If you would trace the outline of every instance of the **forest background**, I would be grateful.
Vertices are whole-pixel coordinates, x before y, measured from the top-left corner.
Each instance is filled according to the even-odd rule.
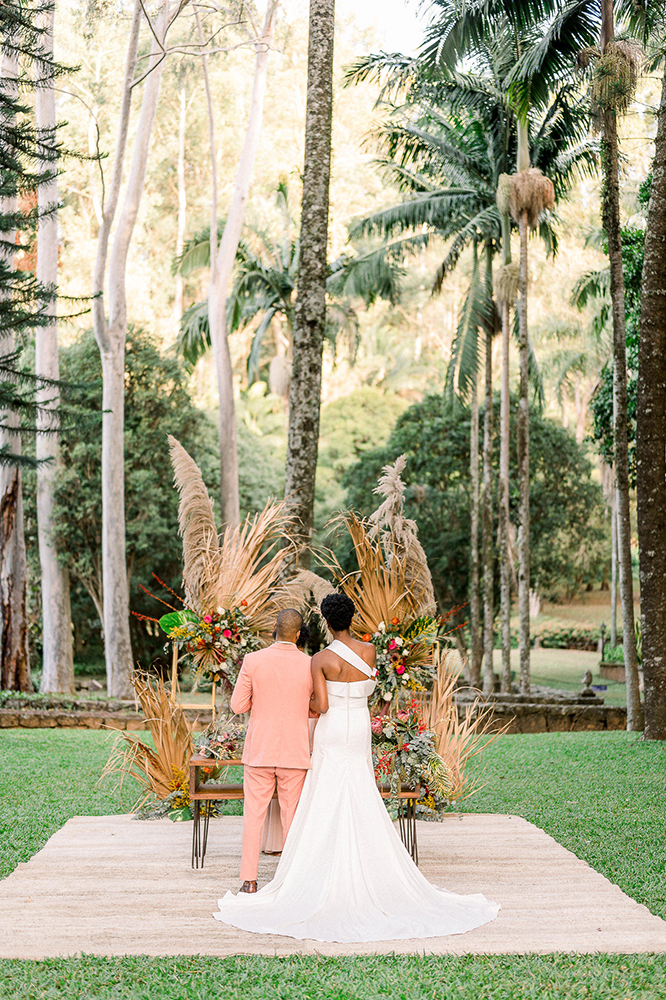
[[[174,432],[201,465],[214,498],[219,480],[214,362],[208,353],[190,370],[175,349],[183,312],[206,296],[206,268],[181,277],[173,265],[184,244],[208,225],[210,173],[205,99],[198,59],[175,53],[167,59],[151,144],[146,184],[126,271],[131,324],[126,373],[126,472],[128,559],[133,610],[155,615],[157,605],[140,587],[154,587],[153,571],[172,586],[178,586],[180,551],[166,435]],[[469,252],[435,297],[430,290],[446,246],[433,243],[425,252],[404,260],[400,290],[394,302],[350,300],[343,328],[326,343],[315,519],[319,544],[329,517],[348,501],[367,509],[370,486],[381,464],[409,447],[410,426],[427,450],[431,465],[446,462],[446,474],[464,483],[469,420],[463,409],[446,423],[451,454],[443,455],[423,430],[442,427],[427,397],[442,393],[472,262]],[[551,600],[570,600],[585,590],[609,585],[610,533],[600,464],[591,440],[590,403],[610,349],[610,332],[597,322],[598,303],[578,310],[571,298],[581,275],[607,266],[599,234],[599,180],[579,179],[557,210],[559,247],[554,259],[535,238],[530,251],[530,333],[543,384],[541,467],[537,434],[534,442],[536,467],[547,471],[554,438],[572,477],[555,476],[553,506],[567,493],[582,503],[573,538],[553,522],[540,539],[550,555],[558,548],[562,558],[543,570],[536,550],[535,587]],[[118,109],[117,71],[124,57],[127,23],[110,5],[57,4],[56,59],[80,67],[58,83],[57,112],[65,145],[94,159],[65,161],[60,179],[60,294],[89,296],[100,214],[100,169],[95,155],[112,153]],[[391,115],[374,83],[345,86],[345,71],[358,57],[381,48],[409,50],[421,37],[416,15],[395,0],[389,10],[369,4],[360,15],[351,4],[339,4],[336,22],[333,147],[329,260],[350,252],[349,229],[358,218],[400,201],[400,194],[377,164],[376,127]],[[100,616],[100,362],[90,330],[89,314],[60,325],[62,379],[86,388],[73,395],[71,427],[63,439],[64,467],[58,484],[58,541],[70,568],[76,663],[81,671],[103,662]],[[256,254],[282,257],[297,233],[303,156],[308,5],[291,0],[281,6],[270,60],[264,118],[243,237]],[[289,350],[285,321],[276,316],[247,372],[258,317],[230,337],[238,409],[241,512],[258,510],[268,497],[282,494],[287,430],[287,387],[278,360]],[[230,199],[252,84],[252,52],[226,38],[224,50],[208,59],[216,118],[220,217]],[[644,219],[638,195],[650,167],[658,79],[644,76],[629,114],[620,123],[623,156],[622,213],[625,224],[641,229]],[[440,507],[436,521],[423,507],[420,528],[440,586],[441,601],[454,603],[466,586],[465,514]],[[25,478],[26,524],[30,566],[31,661],[38,681],[41,634],[33,475]],[[150,626],[133,620],[134,657],[145,664],[160,655],[162,640]],[[408,498],[416,515],[430,473],[422,467],[409,484]]]

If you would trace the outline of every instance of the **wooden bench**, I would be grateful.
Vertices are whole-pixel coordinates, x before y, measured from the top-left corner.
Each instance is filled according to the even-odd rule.
[[[193,816],[192,867],[203,868],[206,850],[210,815],[210,803],[214,801],[243,800],[244,796],[242,783],[217,784],[213,782],[201,782],[201,768],[234,767],[243,767],[242,761],[237,759],[220,761],[196,754],[191,757],[189,765],[189,790]],[[416,804],[420,796],[421,788],[410,789],[403,785],[397,796],[399,801],[398,821],[400,835],[403,843],[414,861],[418,866],[418,852],[416,818]],[[383,799],[391,798],[391,794],[388,786],[378,786]],[[200,826],[203,811],[203,832]],[[277,798],[276,791],[273,797]]]

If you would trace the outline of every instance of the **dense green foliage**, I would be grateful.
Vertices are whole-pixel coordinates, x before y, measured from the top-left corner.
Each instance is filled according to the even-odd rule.
[[[559,955],[487,955],[445,956],[397,955],[334,957],[293,955],[288,957],[238,956],[222,959],[204,956],[152,958],[137,956],[110,958],[87,956],[41,962],[0,961],[0,1000],[91,1000],[210,1000],[221,996],[228,1000],[385,1000],[570,1000],[659,1000],[666,992],[666,957],[662,955]]]
[[[172,598],[152,578],[153,571],[174,590],[180,590],[181,548],[177,527],[178,496],[174,486],[166,435],[176,436],[199,464],[212,497],[219,493],[219,457],[214,420],[191,402],[188,374],[174,355],[162,353],[155,339],[143,329],[134,328],[129,331],[126,352],[125,407],[125,485],[127,556],[130,578],[130,607],[137,612],[158,618],[164,607],[140,589],[142,585],[171,602]],[[102,658],[100,623],[97,610],[101,592],[101,410],[102,392],[100,356],[91,332],[61,351],[62,379],[76,388],[76,405],[65,403],[66,425],[63,440],[63,466],[59,474],[56,501],[57,542],[70,571],[76,659],[84,662]],[[244,512],[261,508],[271,492],[280,492],[281,463],[274,455],[272,446],[252,430],[252,422],[241,421],[239,428],[239,451],[241,467],[241,505]],[[161,657],[164,638],[155,627],[131,617],[134,656],[145,666]],[[28,511],[28,532],[34,548],[34,516],[30,497]]]
[[[420,538],[427,555],[440,608],[445,609],[467,601],[468,587],[470,514],[469,442],[470,412],[461,408],[453,412],[443,396],[433,395],[410,407],[398,420],[385,447],[369,451],[346,475],[348,505],[367,515],[378,504],[372,492],[382,466],[404,453],[407,457],[406,481],[406,514],[417,522]],[[530,416],[530,461],[531,560],[533,585],[542,595],[555,598],[576,593],[584,586],[598,580],[606,555],[606,532],[601,490],[591,479],[591,466],[583,450],[565,429],[533,410]],[[518,486],[515,450],[511,457],[511,505],[514,516],[518,506]],[[515,441],[515,404],[511,407],[511,439]],[[495,470],[499,461],[499,442],[496,438],[494,450]],[[499,402],[495,400],[495,427],[499,426]]]

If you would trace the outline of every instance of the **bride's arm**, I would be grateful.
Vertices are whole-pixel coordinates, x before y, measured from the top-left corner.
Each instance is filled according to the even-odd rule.
[[[313,712],[320,714],[325,714],[328,710],[328,701],[326,683],[318,653],[311,660],[311,667],[314,690],[310,700],[310,707]]]

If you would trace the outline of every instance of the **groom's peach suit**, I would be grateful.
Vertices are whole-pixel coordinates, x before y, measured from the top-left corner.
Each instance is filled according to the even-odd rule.
[[[244,815],[240,880],[256,880],[262,830],[267,810],[277,784],[281,818],[285,839],[294,816],[310,762],[308,717],[310,698],[313,688],[309,657],[290,643],[275,642],[272,646],[249,654],[245,657],[230,703],[232,711],[239,714],[251,711],[242,760],[244,765]]]

